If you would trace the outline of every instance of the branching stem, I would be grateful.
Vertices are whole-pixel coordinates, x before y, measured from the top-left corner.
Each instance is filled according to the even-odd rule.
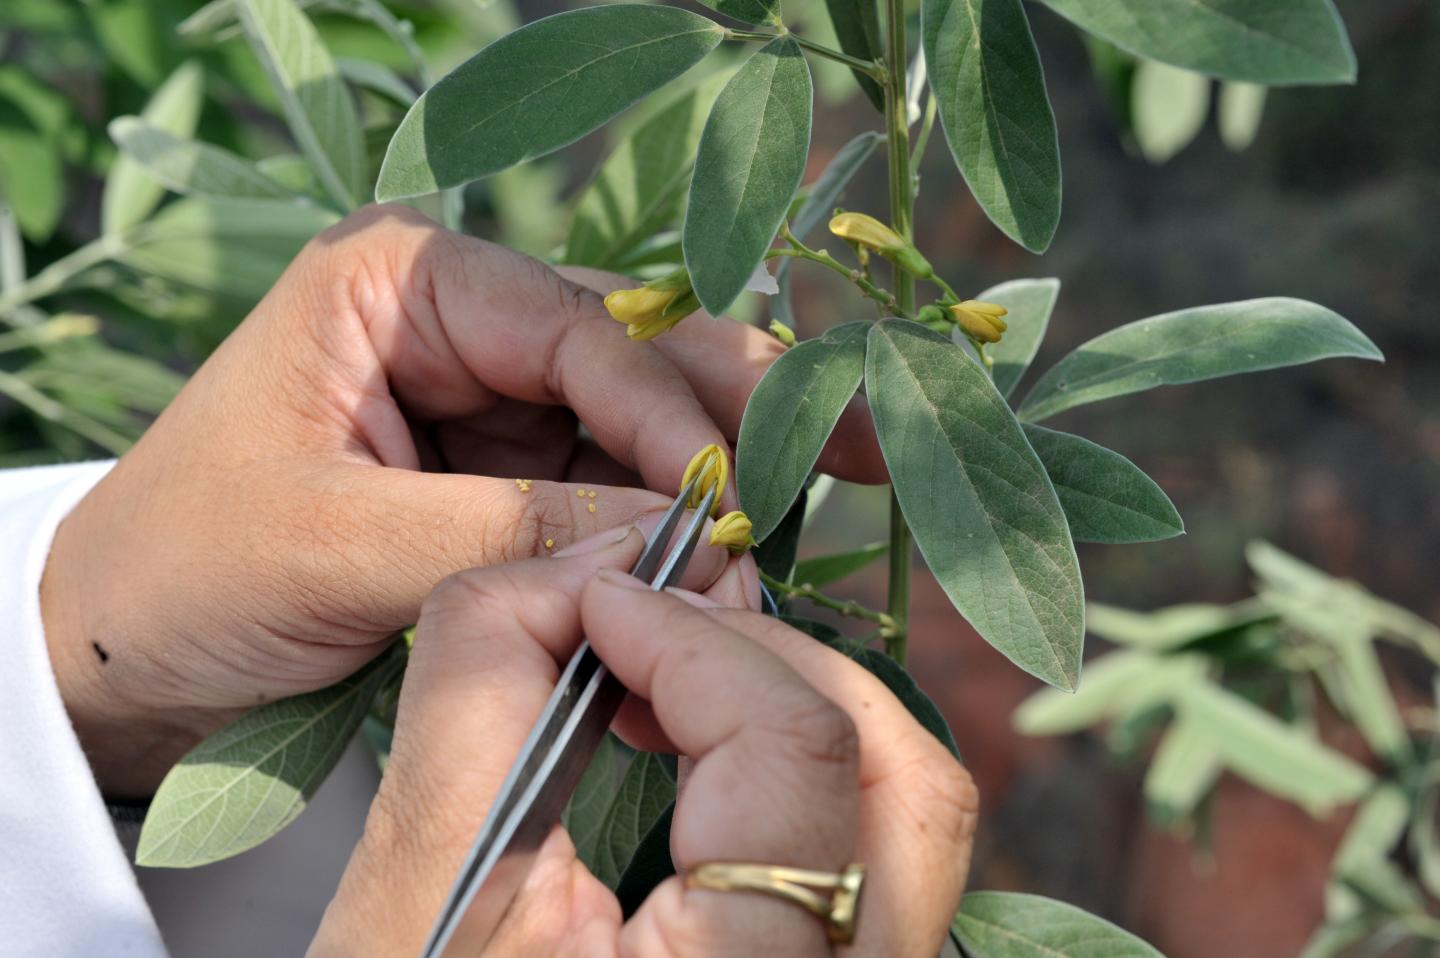
[[[871,622],[879,626],[880,637],[887,637],[894,631],[895,623],[887,613],[869,608],[853,600],[840,600],[827,595],[807,585],[798,585],[784,582],[762,571],[759,576],[767,588],[793,598],[803,599],[821,607],[829,609],[839,614]]]
[[[848,66],[869,76],[879,82],[884,82],[885,74],[879,63],[854,57],[810,40],[798,34],[788,31],[774,33],[726,29],[725,39],[735,41],[752,41],[769,42],[779,37],[788,35],[800,46],[816,55]]]

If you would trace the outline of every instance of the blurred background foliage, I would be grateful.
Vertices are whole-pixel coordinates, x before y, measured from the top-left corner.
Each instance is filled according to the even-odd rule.
[[[1199,303],[1291,292],[1352,317],[1386,353],[1387,365],[1337,363],[1151,393],[1146,403],[1074,410],[1063,424],[1129,456],[1168,490],[1192,534],[1147,546],[1080,549],[1092,598],[1140,609],[1191,601],[1235,602],[1250,593],[1243,544],[1260,536],[1433,620],[1440,618],[1433,562],[1440,551],[1440,180],[1440,9],[1430,0],[1338,0],[1361,66],[1358,85],[1260,91],[1141,61],[1089,39],[1037,5],[1031,13],[1065,150],[1066,205],[1051,252],[1035,258],[997,233],[960,183],[932,192],[951,160],[934,144],[921,166],[918,245],[963,294],[1015,277],[1056,275],[1064,284],[1040,366],[1119,323]],[[224,6],[188,0],[4,0],[0,23],[0,467],[121,453],[264,292],[307,238],[338,217],[298,156],[268,81]],[[911,666],[945,711],[988,803],[977,881],[1052,894],[1118,920],[1172,955],[1294,955],[1323,916],[1324,889],[1349,813],[1314,818],[1226,777],[1214,788],[1204,848],[1142,825],[1141,768],[1117,761],[1096,738],[1029,739],[1013,730],[1009,716],[1035,686],[966,629],[934,584],[918,583]],[[517,24],[574,4],[545,0],[313,0],[305,5],[356,94],[374,165],[414,91]],[[561,255],[577,197],[611,144],[647,116],[643,108],[608,132],[465,189],[464,229],[549,259]],[[106,128],[118,116],[162,113],[187,136],[244,157],[303,200],[285,203],[172,196],[122,161]],[[843,66],[818,61],[812,175],[877,118]],[[841,484],[818,513],[804,548],[816,555],[882,538],[885,498]],[[793,299],[802,337],[852,317],[859,305],[842,281],[797,271]],[[1428,662],[1387,646],[1379,660],[1401,703],[1430,702]],[[886,185],[878,163],[857,176],[845,200],[852,209],[883,210]],[[822,0],[786,0],[789,19],[818,41],[830,38]],[[764,318],[764,300],[749,296],[735,310],[742,321]],[[878,601],[877,586],[859,575],[846,587]],[[1338,744],[1363,758],[1361,740]]]

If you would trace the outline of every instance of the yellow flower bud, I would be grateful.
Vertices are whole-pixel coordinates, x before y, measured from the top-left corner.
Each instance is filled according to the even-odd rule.
[[[728,477],[728,458],[724,450],[717,445],[709,444],[693,457],[683,475],[680,485],[682,492],[696,476],[700,477],[687,501],[687,507],[697,508],[712,488],[718,491],[711,509],[712,516],[717,515],[720,504],[720,495],[723,491]]]
[[[722,546],[735,555],[743,554],[756,544],[752,536],[752,523],[744,513],[737,509],[716,520],[711,533],[709,541],[712,546]]]
[[[796,342],[796,338],[792,329],[778,319],[772,319],[769,324],[769,332],[784,345],[788,348],[794,346]]]
[[[966,300],[948,307],[956,322],[966,333],[983,343],[998,343],[1008,327],[1002,317],[1008,314],[1007,309],[997,304],[975,300]]]
[[[933,268],[918,250],[891,228],[868,214],[852,212],[842,212],[833,217],[829,224],[830,231],[838,237],[864,248],[872,249],[906,271],[922,279],[933,276]]]
[[[693,291],[687,270],[682,268],[660,279],[650,281],[640,288],[614,291],[605,297],[604,303],[612,318],[627,325],[629,338],[637,340],[649,340],[670,329],[699,308],[699,302]]]

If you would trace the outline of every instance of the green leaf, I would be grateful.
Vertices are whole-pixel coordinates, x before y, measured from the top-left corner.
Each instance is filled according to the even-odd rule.
[[[1051,482],[1012,413],[986,374],[954,344],[912,322],[886,319],[874,325],[869,337],[865,383],[879,440],[900,503],[927,564],[955,606],[987,641],[1025,670],[1060,688],[1073,689],[1078,679],[1083,635],[1083,588],[1069,528]]]
[[[581,779],[565,810],[562,821],[575,847],[577,856],[589,869],[594,867],[596,850],[607,813],[615,796],[619,777],[616,757],[617,747],[608,734],[602,741]]]
[[[168,773],[158,789],[147,814],[136,855],[136,863],[148,867],[194,867],[227,858],[263,843],[295,819],[334,765],[361,724],[377,691],[404,662],[403,645],[397,645],[348,679],[322,690],[256,707],[195,747]]]
[[[126,234],[126,247],[117,258],[133,269],[199,289],[257,302],[311,237],[339,220],[334,212],[307,205],[266,201],[192,197],[171,204],[157,216]]]
[[[1043,0],[1049,7],[1083,28],[1139,56],[1230,79],[1273,85],[1353,82],[1357,66],[1345,30],[1331,0],[1137,0]]]
[[[717,76],[676,98],[627,135],[604,162],[594,180],[582,194],[571,225],[565,253],[566,263],[610,270],[659,231],[675,225],[685,197],[695,153],[708,112],[720,89]]]
[[[1336,357],[1383,360],[1380,350],[1346,319],[1320,305],[1289,298],[1266,298],[1182,310],[1134,322],[1109,331],[1076,349],[1044,374],[1020,405],[1019,416],[1034,422],[1084,404],[1165,385],[1182,384],[1246,372],[1260,371]]]
[[[1034,253],[1048,248],[1060,218],[1061,176],[1058,141],[1054,116],[1046,93],[1042,67],[1020,0],[923,0],[922,31],[930,83],[949,147],[972,193],[991,220],[1010,237]]]
[[[746,23],[760,25],[769,24],[777,26],[781,25],[780,0],[699,0],[706,6],[728,16]]]
[[[30,114],[8,100],[0,97],[0,204],[12,210],[16,221],[25,236],[36,242],[44,242],[51,237],[64,209],[63,167],[58,149]]]
[[[740,507],[752,521],[754,538],[763,541],[778,525],[801,490],[844,409],[854,395],[864,375],[868,322],[852,322],[828,329],[821,336],[800,343],[783,353],[769,368],[751,393],[741,424],[736,447],[737,488]]]
[[[239,9],[247,36],[256,55],[264,67],[296,141],[313,166],[319,180],[341,209],[348,210],[358,205],[366,193],[367,164],[362,131],[355,104],[331,56],[312,23],[292,0],[240,0]]]
[[[790,226],[793,233],[802,240],[813,230],[829,217],[850,181],[885,138],[882,134],[867,130],[845,144],[828,164],[810,188],[799,208],[790,219]],[[774,274],[779,291],[771,299],[771,315],[784,322],[793,322],[789,301],[789,274],[794,262],[791,257],[782,258]]]
[[[879,542],[851,551],[818,557],[799,562],[795,569],[795,582],[819,589],[857,572],[888,552],[888,543]]]
[[[1203,657],[1197,655],[1161,656],[1125,650],[1109,653],[1086,663],[1083,678],[1074,694],[1052,689],[1042,689],[1026,699],[1012,715],[1012,722],[1017,731],[1034,736],[1068,734],[1089,728],[1105,720],[1167,704],[1181,688],[1204,677],[1208,666]]]
[[[1218,104],[1218,125],[1221,139],[1228,148],[1237,152],[1247,149],[1254,141],[1258,133],[1263,114],[1267,91],[1262,85],[1238,82],[1222,82]]]
[[[1140,939],[1112,924],[1071,905],[1034,895],[996,892],[970,892],[964,896],[952,924],[952,930],[972,958],[1164,958],[1158,951]]]
[[[783,582],[790,581],[795,567],[796,557],[808,510],[809,490],[803,490],[777,526],[752,552],[757,566],[761,572]],[[785,602],[783,596],[777,600],[777,604]]]
[[[143,221],[156,207],[164,196],[165,189],[136,161],[122,154],[116,159],[106,179],[102,203],[102,231],[108,235],[116,235]],[[204,76],[198,63],[190,61],[183,64],[158,88],[141,113],[140,118],[149,125],[182,139],[192,138],[199,122],[204,93]]]
[[[1210,683],[1195,683],[1181,692],[1176,701],[1182,719],[1194,724],[1196,732],[1220,755],[1229,769],[1262,789],[1299,804],[1313,815],[1322,815],[1337,805],[1356,800],[1369,789],[1374,779],[1366,769],[1297,728],[1288,725],[1244,699]]]
[[[1087,604],[1087,627],[1091,633],[1109,641],[1134,648],[1157,651],[1170,651],[1213,637],[1276,619],[1274,610],[1262,601],[1251,598],[1228,606],[1196,603],[1178,605],[1147,613],[1137,612],[1095,602]]]
[[[1074,540],[1116,544],[1155,541],[1183,534],[1184,524],[1169,498],[1158,485],[1128,459],[1085,438],[1026,423],[1023,430],[1054,484]]]
[[[619,790],[606,813],[596,840],[593,874],[613,890],[618,884],[641,841],[676,797],[676,785],[661,756],[654,753],[640,753],[635,756],[625,774]]]
[[[879,61],[884,55],[883,38],[879,16],[879,4],[873,0],[826,0],[826,7],[840,47],[844,53],[868,61]],[[884,91],[874,78],[860,70],[852,70],[855,79],[877,110],[885,111]]]
[[[720,42],[724,30],[710,20],[674,7],[619,4],[578,9],[540,19],[508,34],[480,51],[430,88],[409,110],[389,146],[376,188],[376,200],[384,201],[422,195],[480,178],[568,145],[688,70]]]
[[[1190,143],[1203,128],[1209,112],[1211,79],[1205,75],[1152,60],[1142,60],[1137,64],[1131,88],[1131,115],[1132,131],[1143,155],[1153,163],[1164,163]]]
[[[227,197],[248,197],[278,199],[294,198],[294,193],[265,175],[252,163],[230,152],[204,143],[178,137],[137,117],[120,117],[110,123],[108,132],[120,149],[137,162],[157,181],[175,192]]]
[[[1376,789],[1358,808],[1335,855],[1332,866],[1333,879],[1343,884],[1340,888],[1332,887],[1327,894],[1327,916],[1334,918],[1334,910],[1359,912],[1361,903],[1346,901],[1358,892],[1389,911],[1402,912],[1422,907],[1417,891],[1389,860],[1391,852],[1400,841],[1411,815],[1411,802],[1403,790],[1396,785],[1386,784]]]
[[[699,302],[711,315],[720,316],[740,294],[774,238],[803,175],[810,142],[812,91],[809,69],[798,45],[789,36],[773,41],[752,55],[729,81],[716,100],[703,131],[691,183],[683,236],[685,258]]]
[[[1001,341],[988,347],[988,353],[993,362],[993,379],[1002,396],[1009,397],[1035,356],[1047,330],[1051,314],[1060,290],[1060,280],[1051,278],[1013,280],[990,288],[977,295],[976,299],[1004,306],[1008,311],[1005,319],[1008,327]]]
[[[1162,827],[1171,828],[1192,818],[1196,809],[1218,780],[1223,768],[1219,755],[1203,733],[1184,720],[1174,723],[1161,739],[1144,779],[1143,790],[1148,812],[1153,820]]]
[[[335,63],[341,76],[351,83],[376,93],[407,109],[413,104],[417,97],[415,90],[393,70],[381,63],[372,60],[338,57]]]
[[[633,916],[653,890],[666,879],[676,874],[676,868],[670,852],[670,838],[675,806],[673,801],[644,835],[614,890],[626,921]]]

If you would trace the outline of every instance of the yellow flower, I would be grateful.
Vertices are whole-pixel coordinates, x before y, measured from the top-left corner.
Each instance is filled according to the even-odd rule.
[[[737,509],[716,520],[708,542],[713,546],[722,546],[735,555],[743,554],[756,544],[752,536],[752,523],[744,513]]]
[[[796,342],[796,338],[792,329],[778,319],[772,319],[769,324],[769,332],[787,348],[794,346]]]
[[[649,282],[639,288],[614,291],[605,297],[604,303],[612,318],[627,325],[629,338],[637,340],[649,340],[670,329],[700,307],[691,285],[688,271],[683,267],[670,275]]]
[[[868,214],[853,212],[843,212],[834,216],[829,224],[830,231],[839,238],[865,248],[872,249],[906,271],[922,279],[933,276],[933,268],[918,250],[891,228]]]
[[[717,515],[720,504],[720,496],[723,492],[728,476],[728,458],[725,452],[717,445],[711,443],[698,452],[686,468],[680,484],[682,492],[692,479],[700,477],[687,501],[687,507],[697,508],[712,488],[718,491],[711,508],[712,516]]]
[[[948,307],[956,322],[966,333],[983,343],[998,343],[1008,327],[1002,318],[1009,312],[1006,308],[997,304],[975,300],[966,300]]]

